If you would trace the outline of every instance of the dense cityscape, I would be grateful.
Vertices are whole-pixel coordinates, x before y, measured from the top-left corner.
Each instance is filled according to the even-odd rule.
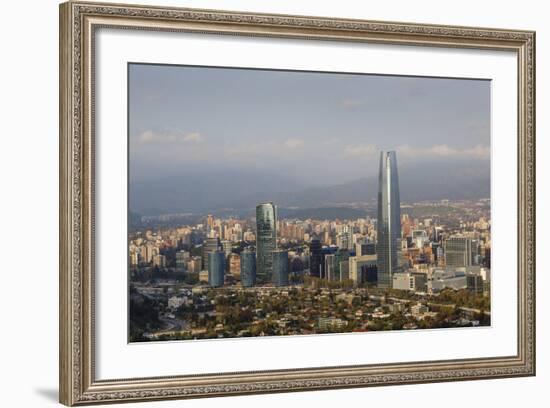
[[[145,221],[129,232],[130,308],[130,341],[178,340],[278,335],[287,335],[484,326],[490,325],[491,238],[490,199],[444,200],[407,203],[400,200],[396,152],[381,152],[376,213],[353,219],[287,218],[279,217],[276,202],[256,203],[255,214],[248,217],[206,215],[193,222],[149,225]],[[142,221],[166,220],[166,216],[142,217]]]

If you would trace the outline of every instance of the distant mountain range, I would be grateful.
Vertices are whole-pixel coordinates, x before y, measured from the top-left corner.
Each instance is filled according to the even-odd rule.
[[[377,177],[365,177],[343,184],[318,187],[307,186],[295,179],[265,172],[244,172],[233,171],[224,173],[184,174],[146,182],[134,182],[130,184],[130,207],[132,211],[145,215],[156,215],[166,213],[189,213],[200,214],[232,211],[239,212],[251,212],[257,203],[265,201],[273,201],[280,207],[294,212],[304,209],[349,207],[350,203],[363,202],[376,199],[378,187]],[[447,199],[470,199],[490,197],[490,163],[486,161],[476,161],[462,162],[450,162],[420,163],[399,168],[399,178],[401,201],[414,201]]]

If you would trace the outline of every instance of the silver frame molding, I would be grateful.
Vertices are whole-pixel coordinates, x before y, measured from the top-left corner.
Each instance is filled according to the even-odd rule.
[[[60,4],[60,327],[60,402],[67,405],[137,401],[296,391],[525,376],[535,375],[535,32],[526,31],[354,20],[282,15],[256,14],[222,11],[76,2]],[[419,45],[512,51],[517,54],[518,72],[518,179],[518,349],[516,355],[487,358],[372,365],[365,365],[202,375],[102,380],[95,380],[94,318],[94,34],[98,27],[254,36]]]

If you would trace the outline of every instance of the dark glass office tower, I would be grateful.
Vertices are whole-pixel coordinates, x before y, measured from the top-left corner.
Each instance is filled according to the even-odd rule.
[[[275,286],[289,286],[289,264],[288,251],[284,250],[274,250],[273,253],[273,270],[272,281]]]
[[[256,279],[256,255],[254,251],[250,248],[245,248],[241,253],[240,257],[241,265],[241,280],[242,286],[246,287],[250,287],[255,285]]]
[[[378,287],[391,288],[393,273],[398,272],[398,250],[400,246],[398,242],[401,236],[399,184],[395,150],[380,153],[379,182],[378,203],[377,238],[377,248],[376,246],[377,257]]]
[[[224,284],[225,258],[224,252],[220,250],[216,250],[208,253],[208,258],[209,262],[208,269],[208,281],[210,286],[215,287],[222,287]]]
[[[209,269],[209,253],[216,251],[220,249],[221,249],[221,243],[219,239],[220,238],[208,238],[203,242],[202,253],[202,261],[203,269],[208,271]]]
[[[259,204],[256,208],[256,215],[257,231],[256,235],[257,259],[256,257],[257,265],[256,271],[258,280],[262,282],[270,281],[273,273],[273,251],[277,249],[277,234],[276,230],[277,218],[277,208],[272,202]]]
[[[324,268],[323,261],[322,247],[321,243],[319,239],[312,239],[310,245],[310,259],[309,263],[310,275],[317,277],[322,277],[322,272]]]

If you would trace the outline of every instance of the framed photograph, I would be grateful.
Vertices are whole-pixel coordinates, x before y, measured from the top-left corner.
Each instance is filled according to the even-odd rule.
[[[185,398],[523,376],[535,375],[535,32],[525,31],[142,6],[70,2],[60,5],[60,401],[66,405]]]

